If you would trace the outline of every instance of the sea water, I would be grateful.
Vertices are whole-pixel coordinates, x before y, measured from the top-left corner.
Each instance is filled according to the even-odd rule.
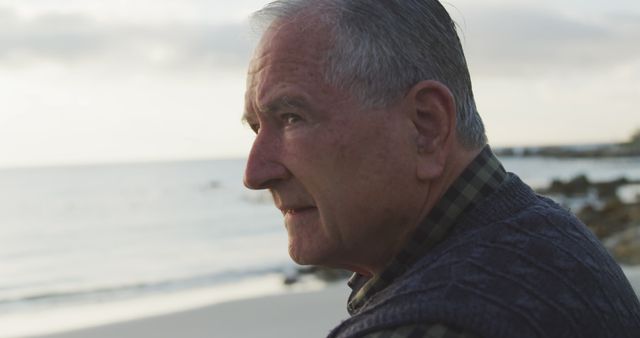
[[[275,208],[267,191],[249,191],[241,185],[245,160],[212,160],[204,161],[10,169],[0,170],[0,329],[0,337],[14,337],[99,324],[153,314],[164,313],[230,299],[284,291],[281,274],[294,268],[287,254],[287,241],[280,212]],[[583,173],[593,180],[607,180],[623,177],[640,180],[640,159],[583,159],[507,158],[502,161],[508,170],[518,173],[526,182],[536,187],[546,186],[554,178],[567,179]],[[640,273],[629,267],[630,280],[640,284]]]

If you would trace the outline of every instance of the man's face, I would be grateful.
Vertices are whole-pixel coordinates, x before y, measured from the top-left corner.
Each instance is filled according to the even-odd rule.
[[[358,269],[385,258],[397,235],[399,225],[415,221],[410,210],[416,210],[415,181],[415,128],[402,111],[401,105],[386,109],[366,109],[352,96],[324,82],[321,56],[327,49],[326,33],[317,30],[303,32],[286,25],[267,30],[250,66],[246,96],[246,120],[257,133],[248,161],[244,178],[246,186],[253,189],[270,189],[276,206],[282,211],[289,239],[289,253],[296,262],[303,264],[316,264]]]

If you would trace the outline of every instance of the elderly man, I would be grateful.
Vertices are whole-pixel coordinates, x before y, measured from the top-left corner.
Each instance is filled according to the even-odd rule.
[[[246,167],[245,186],[254,189],[269,189],[284,217],[291,257],[300,264],[314,264],[349,269],[355,273],[349,283],[353,290],[347,307],[352,316],[333,330],[329,337],[640,337],[640,304],[621,270],[586,227],[564,209],[533,192],[513,174],[506,173],[487,145],[483,125],[476,109],[465,58],[451,18],[437,0],[283,0],[272,3],[254,16],[267,27],[249,67],[245,119],[257,135]]]

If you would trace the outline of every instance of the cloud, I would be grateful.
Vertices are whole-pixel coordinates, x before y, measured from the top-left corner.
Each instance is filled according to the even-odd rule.
[[[0,8],[0,64],[27,64],[34,61],[47,61],[66,64],[116,62],[121,65],[135,67],[145,66],[198,68],[205,67],[244,67],[248,61],[252,47],[248,25],[243,23],[214,25],[208,25],[204,23],[180,24],[138,24],[96,21],[91,17],[80,14],[46,14],[30,20],[21,18],[9,10]]]
[[[128,68],[152,67],[185,70],[198,70],[216,68],[245,69],[254,43],[248,23],[208,24],[206,20],[190,23],[169,23],[162,21],[139,23],[97,20],[86,14],[44,14],[31,19],[24,19],[7,9],[0,8],[0,67],[44,61],[66,64],[90,63]],[[640,17],[636,14],[619,12],[615,15],[604,15],[588,20],[577,16],[573,17],[546,9],[502,4],[470,6],[460,13],[465,18],[461,23],[466,53],[474,76],[537,76],[543,74],[607,69],[640,59]]]
[[[463,33],[467,55],[475,73],[482,76],[498,75],[503,76],[517,76],[578,71],[605,69],[640,59],[640,22],[639,18],[607,16],[589,20],[569,17],[561,14],[538,9],[509,7],[499,8],[479,8],[465,15],[467,24],[463,26]]]

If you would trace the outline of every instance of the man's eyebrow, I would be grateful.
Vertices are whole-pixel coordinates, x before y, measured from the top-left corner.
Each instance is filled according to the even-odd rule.
[[[263,114],[271,114],[278,111],[294,108],[297,109],[309,109],[309,105],[304,98],[300,97],[281,96],[267,103],[263,108],[259,108],[258,111]],[[256,112],[245,109],[245,111],[242,117],[242,123],[249,123],[255,119]]]
[[[262,110],[262,112],[267,114],[275,112],[280,110],[287,109],[295,108],[300,109],[307,109],[309,106],[307,102],[304,98],[300,97],[281,96],[267,103]]]

